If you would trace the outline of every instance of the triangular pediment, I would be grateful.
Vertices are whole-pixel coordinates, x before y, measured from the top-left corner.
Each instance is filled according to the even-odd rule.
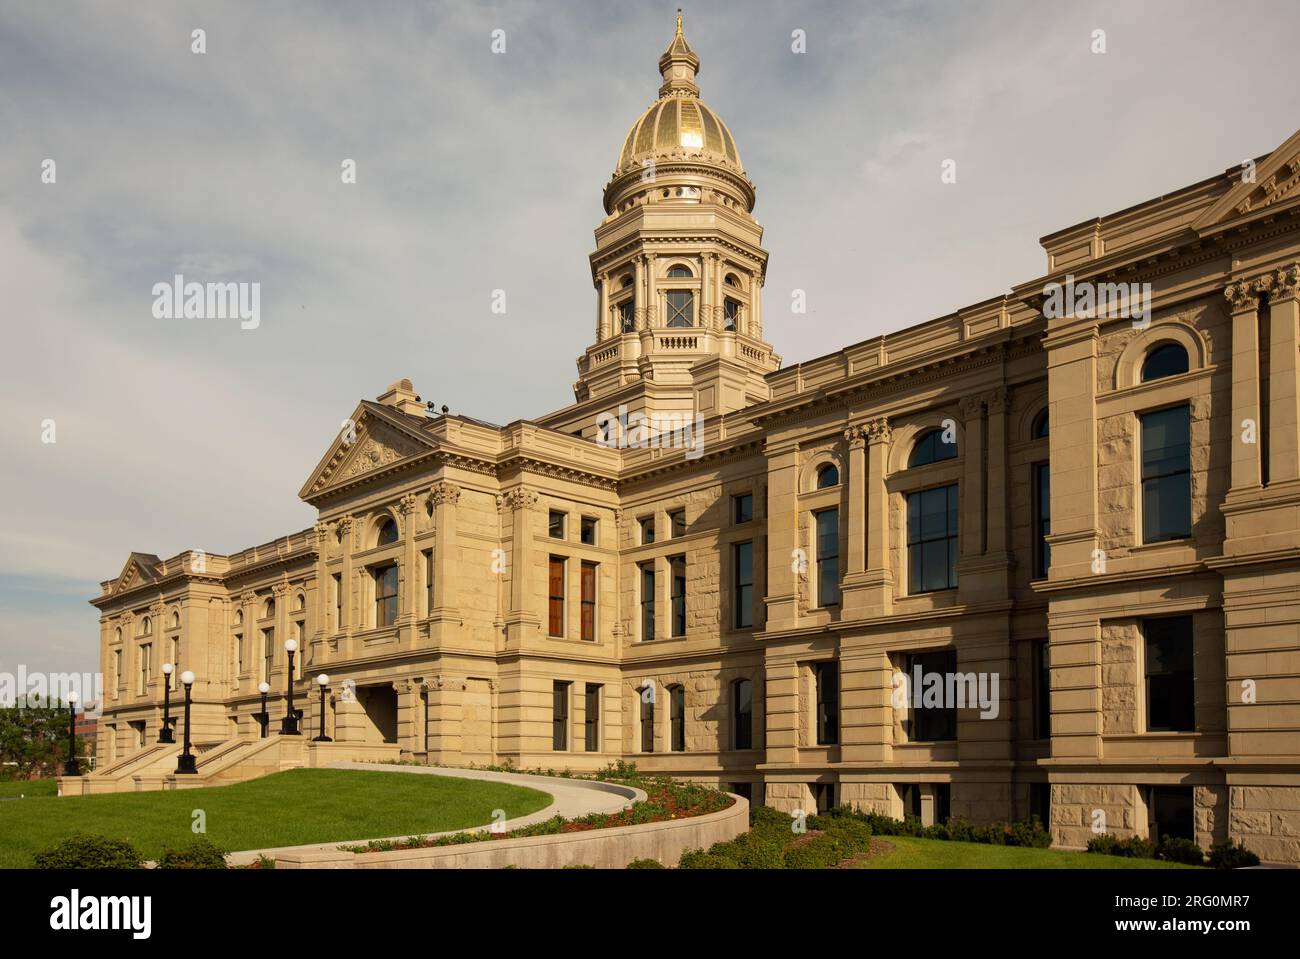
[[[1282,203],[1300,198],[1300,130],[1255,165],[1252,178],[1247,178],[1244,169],[1240,179],[1221,197],[1201,214],[1193,224],[1193,229],[1202,232]]]
[[[380,472],[405,461],[421,457],[437,449],[437,444],[403,421],[409,417],[404,414],[390,412],[377,404],[362,402],[348,422],[355,424],[352,430],[343,428],[299,494],[307,502],[337,487],[346,486],[367,474]]]
[[[147,554],[132,553],[128,558],[116,581],[112,591],[114,594],[153,582],[157,579],[157,566],[160,561],[158,557]]]

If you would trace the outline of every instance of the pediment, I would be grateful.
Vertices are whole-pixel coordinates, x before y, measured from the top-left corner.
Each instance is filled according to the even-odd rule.
[[[384,413],[363,404],[350,420],[355,424],[355,436],[347,430],[342,430],[300,493],[301,499],[310,500],[337,487],[345,486],[369,473],[376,473],[403,462],[420,457],[437,449],[436,443],[399,421],[390,420]]]
[[[1207,209],[1193,224],[1194,229],[1202,232],[1286,201],[1300,197],[1300,131],[1298,131],[1255,166],[1253,182],[1241,178],[1218,200]]]
[[[147,556],[143,554],[132,553],[128,558],[114,585],[112,592],[116,594],[142,585],[146,585],[156,580],[158,558],[154,556]]]

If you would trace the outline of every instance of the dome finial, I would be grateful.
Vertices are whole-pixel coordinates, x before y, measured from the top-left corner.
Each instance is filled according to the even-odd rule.
[[[699,69],[700,61],[685,39],[683,31],[682,9],[678,7],[675,34],[667,49],[659,60],[659,68],[664,80],[659,92],[661,97],[672,95],[699,96],[699,90],[695,83],[695,77]]]

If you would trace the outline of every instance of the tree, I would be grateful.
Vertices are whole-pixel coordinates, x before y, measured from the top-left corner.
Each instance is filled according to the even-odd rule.
[[[11,708],[0,709],[0,761],[4,774],[13,774],[20,779],[27,779],[37,775],[57,775],[67,755],[69,710],[47,701],[43,705],[40,696],[24,696]]]

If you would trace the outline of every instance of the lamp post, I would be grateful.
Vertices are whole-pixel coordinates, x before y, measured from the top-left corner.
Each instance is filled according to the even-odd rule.
[[[293,639],[287,639],[284,644],[288,659],[287,688],[287,713],[282,722],[280,735],[300,735],[300,730],[294,708],[294,655],[297,649],[297,642]]]
[[[174,743],[174,736],[171,728],[170,713],[170,689],[171,677],[174,670],[173,663],[164,663],[161,668],[164,675],[164,716],[157,743]]]
[[[194,673],[190,671],[185,671],[180,678],[185,693],[183,750],[178,759],[176,774],[193,774],[197,773],[195,756],[191,752],[191,695],[192,685],[195,679]]]
[[[75,732],[75,706],[79,696],[75,691],[70,691],[66,697],[69,708],[69,743],[68,756],[64,766],[64,775],[70,777],[79,777],[81,773],[77,756]]]
[[[326,735],[326,696],[329,677],[325,674],[321,674],[317,676],[317,681],[320,691],[320,734],[311,741],[315,742],[332,742],[332,739]]]
[[[267,698],[270,688],[269,684],[265,682],[261,682],[258,687],[261,697],[261,711],[260,718],[261,738],[266,738],[268,734],[269,720],[269,714],[267,704]]]

